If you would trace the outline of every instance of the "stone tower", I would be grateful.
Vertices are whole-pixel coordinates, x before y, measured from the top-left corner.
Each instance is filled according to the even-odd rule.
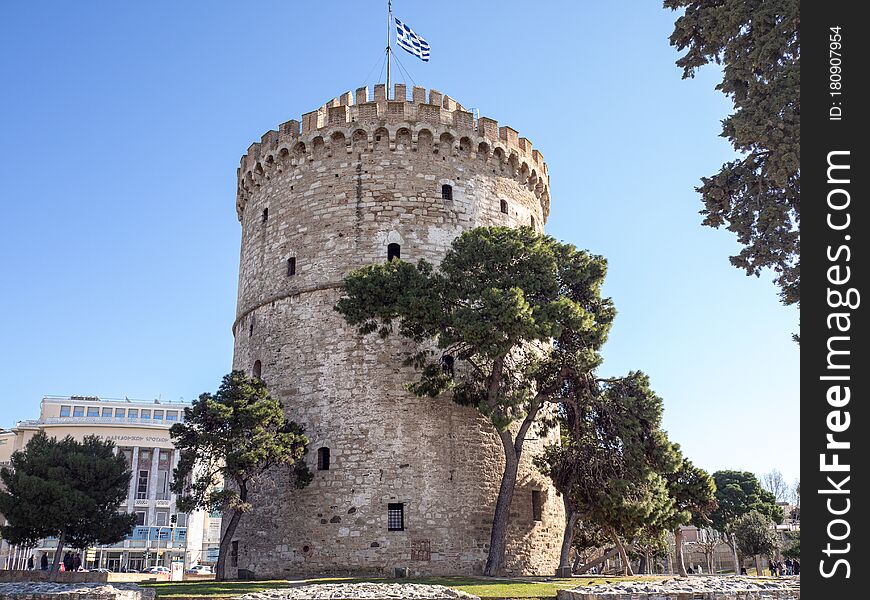
[[[549,213],[549,184],[546,163],[528,139],[488,118],[477,118],[447,95],[414,86],[410,102],[404,85],[396,84],[392,101],[383,85],[375,86],[372,100],[366,87],[347,93],[265,135],[241,159],[236,207],[242,230],[237,316],[234,325],[234,368],[261,376],[282,402],[288,417],[304,425],[312,444],[308,458],[315,480],[305,490],[294,489],[287,472],[278,472],[252,490],[252,510],[240,523],[228,562],[228,574],[271,578],[318,573],[392,574],[397,566],[419,574],[471,574],[483,572],[493,511],[503,465],[501,444],[491,424],[474,410],[443,399],[418,398],[403,389],[416,373],[400,365],[408,342],[395,338],[362,337],[333,310],[345,273],[396,254],[404,260],[440,262],[452,240],[463,230],[484,225],[530,226],[541,231]],[[554,431],[544,437],[527,439],[512,509],[506,567],[508,573],[552,575],[557,565],[564,518],[562,499],[530,461],[545,445],[558,442]]]

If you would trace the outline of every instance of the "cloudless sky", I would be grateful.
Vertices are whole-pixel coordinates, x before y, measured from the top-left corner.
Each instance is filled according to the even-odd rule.
[[[0,17],[0,274],[3,323],[0,345],[0,428],[37,416],[40,398],[46,394],[190,400],[215,387],[231,365],[240,233],[234,207],[238,159],[262,133],[347,91],[377,82],[385,43],[386,0],[224,2],[220,1],[66,2],[5,2]],[[734,155],[719,129],[732,104],[714,88],[720,75],[716,67],[703,68],[695,79],[683,80],[668,40],[676,15],[654,0],[620,2],[394,1],[394,12],[431,43],[432,59],[427,65],[399,49],[397,55],[417,84],[435,88],[526,135],[544,154],[551,175],[552,209],[546,232],[608,258],[609,272],[605,290],[620,311],[605,351],[607,376],[643,369],[665,402],[665,427],[692,460],[706,469],[782,470],[789,483],[799,476],[798,347],[790,338],[798,329],[798,310],[781,306],[770,277],[748,277],[727,262],[740,249],[731,233],[701,226],[701,200],[694,187]]]

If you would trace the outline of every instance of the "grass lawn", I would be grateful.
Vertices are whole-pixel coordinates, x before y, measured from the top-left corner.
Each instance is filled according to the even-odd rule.
[[[591,576],[568,579],[512,579],[465,577],[434,577],[399,579],[359,578],[319,578],[306,580],[307,584],[376,582],[381,583],[411,583],[438,584],[464,591],[485,599],[508,598],[536,598],[547,599],[554,598],[558,589],[601,583],[616,580],[620,581],[646,579],[648,577],[618,577]],[[223,598],[270,589],[297,586],[302,582],[282,580],[214,582],[208,581],[165,583],[144,583],[140,585],[154,589],[159,600],[190,598]]]

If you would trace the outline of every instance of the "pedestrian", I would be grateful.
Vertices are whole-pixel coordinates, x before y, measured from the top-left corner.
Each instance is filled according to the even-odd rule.
[[[769,559],[769,564],[770,576],[772,577],[776,575],[776,561],[772,559]]]
[[[789,577],[793,575],[793,562],[790,558],[786,558],[785,563],[786,573]]]
[[[79,553],[76,553],[74,558],[73,561],[73,570],[78,572],[81,568],[82,564],[81,557]]]
[[[44,570],[48,570],[48,554],[46,551],[44,554],[43,552],[40,562],[41,570],[46,571]]]
[[[27,562],[27,570],[34,570],[34,558],[32,554],[31,554]]]
[[[68,550],[64,555],[63,559],[63,563],[64,571],[71,571],[73,562],[71,553]]]
[[[741,566],[740,571],[740,575],[743,576],[747,575],[747,571],[745,567]]]

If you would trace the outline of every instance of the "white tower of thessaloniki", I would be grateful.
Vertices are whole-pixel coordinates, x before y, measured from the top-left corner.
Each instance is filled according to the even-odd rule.
[[[365,87],[345,94],[261,137],[240,160],[236,209],[242,230],[237,313],[234,325],[234,368],[261,376],[284,406],[287,417],[304,425],[312,445],[308,458],[315,479],[307,488],[296,490],[287,471],[277,470],[251,492],[252,511],[241,520],[228,562],[228,575],[268,578],[323,573],[392,574],[395,568],[408,568],[412,574],[480,574],[486,561],[493,512],[504,461],[501,445],[492,425],[472,408],[458,406],[449,399],[417,398],[404,387],[417,376],[402,364],[408,342],[392,337],[362,336],[333,309],[341,294],[342,278],[352,270],[399,254],[402,260],[440,262],[453,239],[465,229],[489,225],[530,226],[541,231],[549,213],[549,180],[543,156],[517,131],[488,118],[476,118],[449,96],[414,86],[410,102],[404,85],[396,84],[392,101],[383,85],[375,86],[373,100]],[[546,444],[558,443],[555,431],[526,441],[511,513],[506,569],[509,574],[552,575],[557,566],[564,516],[562,501],[546,478],[531,463]]]

